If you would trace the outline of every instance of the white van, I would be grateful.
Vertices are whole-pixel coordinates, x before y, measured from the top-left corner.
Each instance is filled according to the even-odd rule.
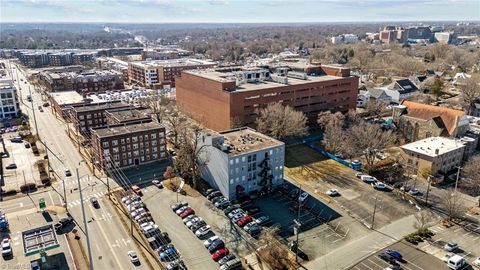
[[[360,175],[360,179],[364,182],[369,183],[375,182],[377,179],[375,177],[368,175],[363,175],[361,177]]]
[[[450,269],[452,269],[456,270],[462,268],[465,264],[466,266],[466,262],[464,258],[458,255],[452,255],[454,256],[450,257],[447,263],[447,264]]]

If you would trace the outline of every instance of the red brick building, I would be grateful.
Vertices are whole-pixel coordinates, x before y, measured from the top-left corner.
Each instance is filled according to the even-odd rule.
[[[292,65],[288,67],[266,67],[253,69],[233,68],[227,68],[211,70],[194,70],[182,72],[182,76],[177,78],[176,87],[176,94],[177,104],[184,113],[201,122],[207,127],[216,131],[231,129],[233,123],[240,121],[247,126],[253,124],[257,116],[257,110],[270,103],[281,102],[305,113],[313,124],[319,112],[328,110],[345,112],[356,107],[358,83],[358,78],[350,75],[350,69],[341,67],[318,65]]]

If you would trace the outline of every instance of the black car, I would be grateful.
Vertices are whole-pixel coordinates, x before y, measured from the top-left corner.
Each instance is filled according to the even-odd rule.
[[[259,235],[261,231],[261,227],[258,225],[254,225],[249,228],[248,233],[253,237],[255,237]]]
[[[384,253],[380,253],[378,256],[378,257],[386,262],[387,262],[394,265],[397,264],[396,261],[396,259],[392,256],[388,254]]]
[[[235,205],[231,205],[227,207],[223,210],[224,214],[227,215],[232,211],[236,209],[240,208],[240,205],[236,204]]]
[[[90,203],[91,202],[93,207],[95,208],[99,208],[100,206],[98,201],[97,198],[93,197],[90,199]]]
[[[196,223],[190,227],[191,231],[195,233],[197,230],[207,225],[205,221],[201,220],[203,221],[200,221]]]
[[[211,254],[220,249],[225,248],[225,244],[221,239],[217,239],[209,245],[208,250]]]
[[[73,223],[74,220],[73,219],[71,216],[67,216],[67,217],[60,219],[59,222],[60,223],[64,226],[67,226]]]
[[[248,215],[252,215],[256,214],[260,212],[260,208],[257,206],[250,206],[252,207],[248,207],[246,210],[246,211]]]
[[[207,198],[210,202],[211,201],[215,198],[222,195],[220,191],[215,191],[211,193],[207,196]]]

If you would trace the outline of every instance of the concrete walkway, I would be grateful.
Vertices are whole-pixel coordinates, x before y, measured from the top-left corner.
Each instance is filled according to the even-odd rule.
[[[409,215],[394,222],[378,230],[374,230],[365,236],[355,240],[350,243],[339,248],[313,261],[308,262],[304,265],[305,269],[346,269],[353,265],[357,262],[367,257],[371,254],[392,244],[402,239],[406,235],[415,230],[414,225],[416,221],[414,215]],[[321,246],[321,241],[318,245]]]

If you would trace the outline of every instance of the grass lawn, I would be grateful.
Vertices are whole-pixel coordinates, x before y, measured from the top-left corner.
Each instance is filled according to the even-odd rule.
[[[294,146],[286,147],[285,164],[285,175],[299,182],[302,182],[314,180],[337,173],[340,174],[345,172],[349,169],[333,160],[329,159],[315,151],[304,145],[296,145]]]

